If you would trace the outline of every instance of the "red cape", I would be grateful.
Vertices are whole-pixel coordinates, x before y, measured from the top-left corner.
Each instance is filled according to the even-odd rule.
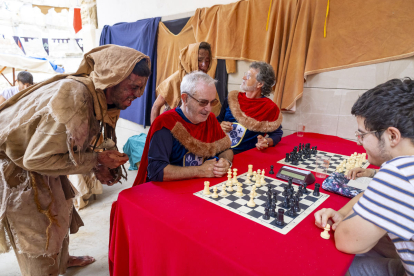
[[[229,93],[228,100],[229,106],[232,114],[238,122],[248,129],[252,131],[266,133],[274,131],[280,127],[283,117],[278,106],[271,100],[265,97],[263,98],[258,98],[250,99],[246,97],[246,93],[237,91],[232,91]]]
[[[230,139],[223,131],[219,123],[213,113],[210,113],[208,119],[204,122],[197,124],[187,123],[174,109],[163,113],[155,119],[149,130],[146,141],[138,173],[133,186],[145,183],[147,175],[149,145],[152,138],[153,134],[164,127],[171,131],[174,137],[189,151],[199,156],[208,157],[214,156],[219,153],[231,147]]]

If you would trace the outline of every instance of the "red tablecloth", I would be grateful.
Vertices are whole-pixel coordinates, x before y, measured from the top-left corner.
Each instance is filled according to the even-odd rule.
[[[336,250],[332,231],[330,240],[323,240],[320,236],[321,230],[315,226],[313,213],[287,234],[283,235],[277,232],[193,195],[193,193],[203,189],[204,178],[183,181],[147,183],[122,191],[113,206],[111,216],[111,231],[109,257],[111,275],[270,275],[344,275],[353,259],[353,255],[344,254]],[[253,170],[265,169],[268,176],[269,166],[274,165],[275,173],[282,166],[276,162],[281,159],[299,143],[310,143],[320,150],[349,155],[355,152],[366,152],[354,142],[333,136],[305,133],[304,138],[291,135],[283,138],[277,146],[261,152],[254,149],[235,156],[233,166],[241,174],[247,172],[249,164],[253,164]],[[326,207],[338,209],[347,203],[349,199],[320,189],[331,196],[317,210]],[[209,179],[212,185],[225,181],[226,177]],[[321,183],[322,178],[315,181]],[[313,190],[314,185],[308,187]]]

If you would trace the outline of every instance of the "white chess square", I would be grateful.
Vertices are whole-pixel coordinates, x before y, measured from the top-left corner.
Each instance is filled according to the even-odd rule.
[[[240,207],[236,210],[238,210],[245,213],[250,213],[248,212],[252,211],[252,208],[251,208],[247,206],[241,206],[243,207]]]
[[[245,205],[246,204],[246,200],[245,200],[241,198],[240,198],[235,201],[233,202],[240,204],[241,205]]]
[[[226,205],[230,204],[232,201],[227,199],[228,198],[223,198],[217,201],[219,202]]]

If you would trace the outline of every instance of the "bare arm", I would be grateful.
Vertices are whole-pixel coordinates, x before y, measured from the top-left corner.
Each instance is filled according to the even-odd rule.
[[[217,162],[214,158],[213,160],[208,160],[200,166],[180,167],[181,166],[168,165],[164,168],[164,172],[163,181],[170,181],[184,179],[198,178],[209,177],[214,177],[214,167]]]
[[[151,119],[151,125],[155,119],[160,115],[160,111],[161,107],[165,105],[166,102],[164,98],[160,95],[159,95],[155,101],[152,107],[151,112],[150,121]]]
[[[0,94],[0,105],[4,102],[7,100],[2,96]]]

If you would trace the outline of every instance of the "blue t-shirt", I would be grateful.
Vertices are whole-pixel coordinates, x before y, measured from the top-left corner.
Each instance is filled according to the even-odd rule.
[[[151,139],[148,154],[148,169],[147,167],[148,174],[147,181],[163,181],[163,171],[166,166],[171,164],[172,165],[185,167],[186,166],[198,166],[204,163],[205,158],[196,155],[190,152],[172,135],[171,131],[165,128],[163,128],[154,133]],[[179,106],[175,110],[186,122],[191,123],[186,117]]]
[[[257,140],[257,136],[261,135],[264,137],[266,133],[250,131],[245,127],[238,123],[236,119],[233,115],[231,111],[228,102],[227,97],[222,106],[221,112],[217,118],[220,123],[224,121],[233,123],[233,130],[229,134],[232,144],[231,148],[232,148],[235,154],[251,149],[256,147]],[[272,140],[274,145],[280,142],[283,134],[282,126],[281,126],[273,132],[267,133]]]

